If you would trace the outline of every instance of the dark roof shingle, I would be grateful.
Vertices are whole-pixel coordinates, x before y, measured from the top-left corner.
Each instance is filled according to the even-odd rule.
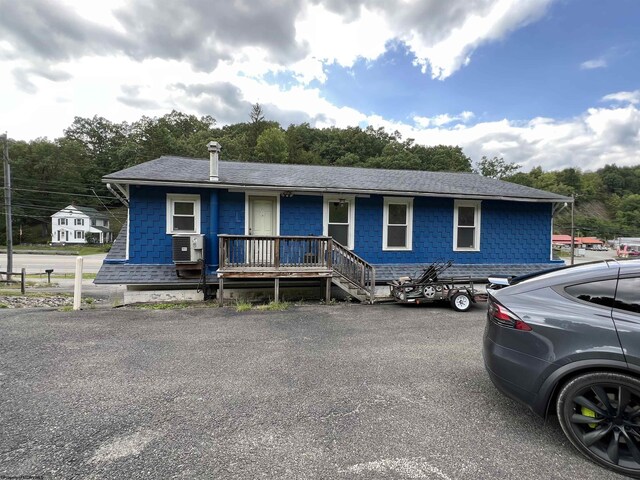
[[[148,182],[199,184],[204,186],[270,188],[289,190],[301,190],[327,192],[343,192],[392,193],[416,195],[449,196],[476,198],[494,198],[551,202],[572,201],[568,197],[504,181],[493,179],[470,173],[375,169],[327,166],[256,163],[221,161],[219,165],[219,182],[209,182],[209,160],[169,156],[164,156],[105,176],[102,180],[133,184]]]

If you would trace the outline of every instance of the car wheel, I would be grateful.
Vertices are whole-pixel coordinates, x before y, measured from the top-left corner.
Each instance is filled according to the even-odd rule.
[[[628,476],[640,478],[640,381],[633,377],[617,373],[595,372],[581,375],[573,379],[562,388],[557,400],[557,412],[560,424],[569,441],[584,455],[596,463]]]
[[[471,306],[471,299],[469,295],[463,292],[459,292],[454,294],[450,301],[453,309],[457,311],[462,312],[469,310]]]

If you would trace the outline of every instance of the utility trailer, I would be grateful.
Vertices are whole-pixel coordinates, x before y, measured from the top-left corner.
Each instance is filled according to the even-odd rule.
[[[430,303],[438,301],[448,301],[454,310],[462,312],[470,310],[472,303],[483,302],[487,301],[487,295],[476,290],[470,277],[453,277],[447,278],[440,275],[454,263],[450,261],[436,261],[423,270],[422,274],[418,278],[401,277],[397,280],[389,283],[391,295],[396,303],[410,303],[417,304]]]

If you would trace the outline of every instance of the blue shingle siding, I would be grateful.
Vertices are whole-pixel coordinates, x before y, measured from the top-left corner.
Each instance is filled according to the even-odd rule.
[[[233,235],[244,235],[245,231],[245,194],[242,192],[235,192],[221,191],[219,195],[219,233]]]
[[[165,264],[170,262],[170,237],[166,235],[166,192],[163,188],[133,187],[130,191],[129,263],[138,264]],[[168,241],[169,258],[167,259],[161,244]]]
[[[194,189],[136,186],[130,189],[130,203],[129,212],[130,216],[129,249],[129,264],[172,264],[172,236],[166,233],[166,197],[167,193],[182,194],[200,194],[201,214],[201,233],[207,234],[210,217],[209,213],[210,209],[209,199],[210,191],[205,189]],[[209,253],[206,253],[208,264],[210,257]]]
[[[380,264],[413,263],[427,263],[439,259],[452,259],[455,263],[466,264],[493,263],[535,263],[548,262],[550,257],[551,213],[551,205],[526,202],[486,201],[481,202],[481,229],[480,252],[453,252],[453,199],[421,197],[414,198],[413,235],[413,249],[409,251],[382,251],[383,210],[383,196],[373,196],[369,198],[356,198],[356,213],[355,252],[371,263]]]
[[[319,196],[306,196],[299,195],[288,198],[286,197],[281,198],[280,207],[280,235],[309,235],[318,236],[323,234],[323,197]]]
[[[487,253],[481,257],[481,263],[532,263],[550,261],[551,227],[551,205],[547,204],[493,201],[483,201],[482,209],[481,251]]]
[[[405,264],[428,263],[438,259],[451,259],[457,264],[529,264],[549,262],[551,204],[544,203],[485,200],[481,202],[481,248],[479,252],[453,252],[453,212],[454,200],[450,198],[415,197],[413,205],[413,251],[382,251],[383,214],[383,196],[373,195],[369,197],[357,197],[355,212],[355,252],[373,264]],[[216,232],[241,236],[245,231],[245,193],[222,190],[135,186],[131,188],[130,208],[129,264],[171,264],[171,235],[166,234],[166,197],[167,193],[199,194],[201,199],[201,233],[206,235],[206,262],[210,272],[215,270],[218,260]],[[323,230],[323,196],[295,195],[281,198],[280,235],[321,235]],[[217,221],[209,214],[218,210]]]

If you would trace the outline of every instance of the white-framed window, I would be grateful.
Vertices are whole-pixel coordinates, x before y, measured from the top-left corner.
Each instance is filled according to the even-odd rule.
[[[66,218],[58,218],[58,225],[67,225],[68,223],[68,219]]]
[[[454,216],[453,251],[480,251],[480,246],[481,207],[481,201],[459,200],[454,200]]]
[[[350,249],[354,249],[355,213],[355,197],[346,195],[342,196],[338,195],[324,196],[323,215],[323,235],[330,236],[337,242]]]
[[[190,233],[200,233],[200,195],[167,194],[166,214],[167,216],[167,234]]]
[[[412,250],[412,234],[413,212],[413,198],[388,197],[384,197],[383,222],[383,250]]]
[[[74,225],[79,226],[84,226],[84,219],[80,218],[75,218],[74,221]]]
[[[74,238],[77,239],[84,239],[84,231],[78,230],[77,229],[74,233]]]

